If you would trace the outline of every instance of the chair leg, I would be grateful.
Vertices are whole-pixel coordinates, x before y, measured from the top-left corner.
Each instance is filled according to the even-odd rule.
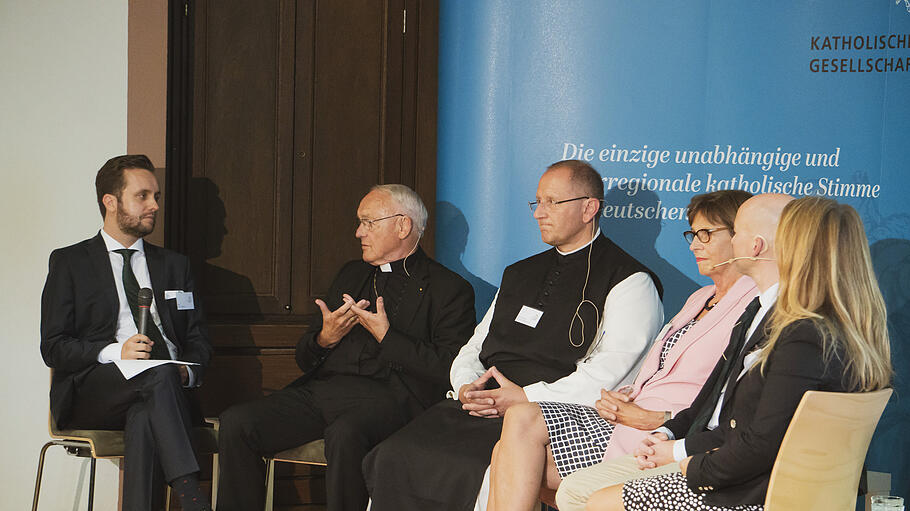
[[[166,496],[165,507],[165,511],[170,511],[171,497],[171,490],[172,490],[170,485],[166,485]]]
[[[32,511],[37,511],[40,492],[41,483],[46,452],[50,446],[55,445],[55,441],[50,441],[43,446],[40,452],[35,485],[32,508]]]
[[[95,482],[96,468],[96,458],[92,457],[90,460],[90,481],[88,495],[88,504],[87,511],[93,511],[93,503]]]
[[[219,458],[217,452],[212,455],[213,462],[212,471],[211,500],[212,508],[217,510],[217,500],[219,477]]]
[[[266,488],[265,511],[273,511],[274,487],[275,460],[268,457],[266,465]]]

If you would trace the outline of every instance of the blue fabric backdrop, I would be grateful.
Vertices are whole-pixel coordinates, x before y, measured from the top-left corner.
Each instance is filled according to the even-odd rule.
[[[786,184],[793,194],[823,194],[855,206],[863,217],[889,309],[897,391],[880,424],[869,455],[869,468],[892,473],[895,493],[910,497],[910,441],[903,432],[910,416],[907,379],[910,320],[910,184],[907,174],[910,150],[910,0],[837,0],[800,2],[563,0],[542,1],[442,0],[440,18],[437,241],[438,258],[470,280],[477,293],[478,316],[487,310],[505,265],[545,249],[527,205],[547,164],[569,157],[590,160],[609,186],[603,231],[654,270],[664,282],[666,315],[673,315],[692,291],[708,281],[699,275],[681,234],[687,227],[682,210],[692,195],[727,186],[765,192]]]

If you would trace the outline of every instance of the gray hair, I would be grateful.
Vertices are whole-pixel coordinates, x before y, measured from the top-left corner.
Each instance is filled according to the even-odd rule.
[[[371,191],[381,191],[386,193],[403,209],[403,213],[411,219],[419,235],[423,234],[425,229],[428,215],[427,210],[422,200],[418,194],[406,185],[398,184],[384,184],[372,186]]]

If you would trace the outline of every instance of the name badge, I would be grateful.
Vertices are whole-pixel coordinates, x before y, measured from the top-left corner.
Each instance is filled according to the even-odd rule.
[[[544,312],[527,306],[523,306],[515,319],[516,322],[523,324],[535,329]]]
[[[179,290],[166,290],[164,294],[166,300],[175,299],[177,308],[179,310],[193,310],[194,308],[193,292],[186,292]]]

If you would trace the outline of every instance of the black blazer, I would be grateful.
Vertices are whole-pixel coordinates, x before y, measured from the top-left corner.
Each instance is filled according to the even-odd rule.
[[[50,391],[51,412],[61,426],[66,422],[72,403],[73,394],[80,375],[95,366],[100,351],[115,340],[119,301],[109,255],[100,233],[94,237],[71,246],[54,250],[50,255],[48,275],[41,298],[41,353],[46,364],[54,370]],[[199,296],[196,292],[188,258],[182,255],[144,242],[144,248],[156,305],[165,335],[177,346],[179,360],[200,363],[192,369],[200,382],[212,352]],[[194,310],[176,310],[176,300],[164,300],[164,290],[180,290],[194,293]]]
[[[379,345],[377,359],[391,369],[391,377],[403,385],[392,385],[393,389],[402,388],[425,408],[443,399],[450,386],[449,373],[454,357],[470,337],[475,326],[474,293],[469,283],[460,276],[425,255],[421,249],[409,258],[408,268],[411,275],[401,298],[397,315],[390,319],[390,329]],[[355,295],[373,275],[375,267],[361,260],[355,260],[347,263],[336,276],[325,300],[329,309],[334,310],[341,306],[343,293]],[[322,317],[318,315],[312,327],[297,343],[296,360],[305,375],[291,385],[301,384],[317,374],[320,367],[327,358],[332,356],[334,350],[320,348],[315,340],[322,326]]]
[[[749,339],[745,343],[742,350],[737,352],[734,345],[729,344],[691,405],[662,425],[670,429],[676,439],[685,438],[687,453],[707,452],[721,444],[723,436],[715,431],[704,430],[690,435],[689,430],[698,416],[704,413],[711,414],[716,406],[716,402],[709,402],[712,390],[718,381],[725,359],[736,356],[736,360],[727,380],[727,389],[724,394],[722,409],[727,406],[735,388],[738,383],[737,376],[741,371],[745,354],[753,350],[755,346],[759,345],[765,341],[765,326],[773,310],[773,306],[764,316]],[[742,329],[748,329],[750,325],[740,321],[735,324],[731,332],[731,339],[736,338],[740,334]]]
[[[736,385],[729,405],[722,409],[719,427],[713,432],[721,438],[717,450],[695,454],[687,468],[687,483],[694,492],[706,494],[705,501],[715,506],[762,505],[766,495],[771,469],[790,421],[804,393],[809,390],[849,392],[845,367],[841,351],[835,349],[827,362],[823,357],[823,337],[817,326],[810,320],[801,320],[790,325],[782,333],[770,355],[763,375],[757,363]]]

